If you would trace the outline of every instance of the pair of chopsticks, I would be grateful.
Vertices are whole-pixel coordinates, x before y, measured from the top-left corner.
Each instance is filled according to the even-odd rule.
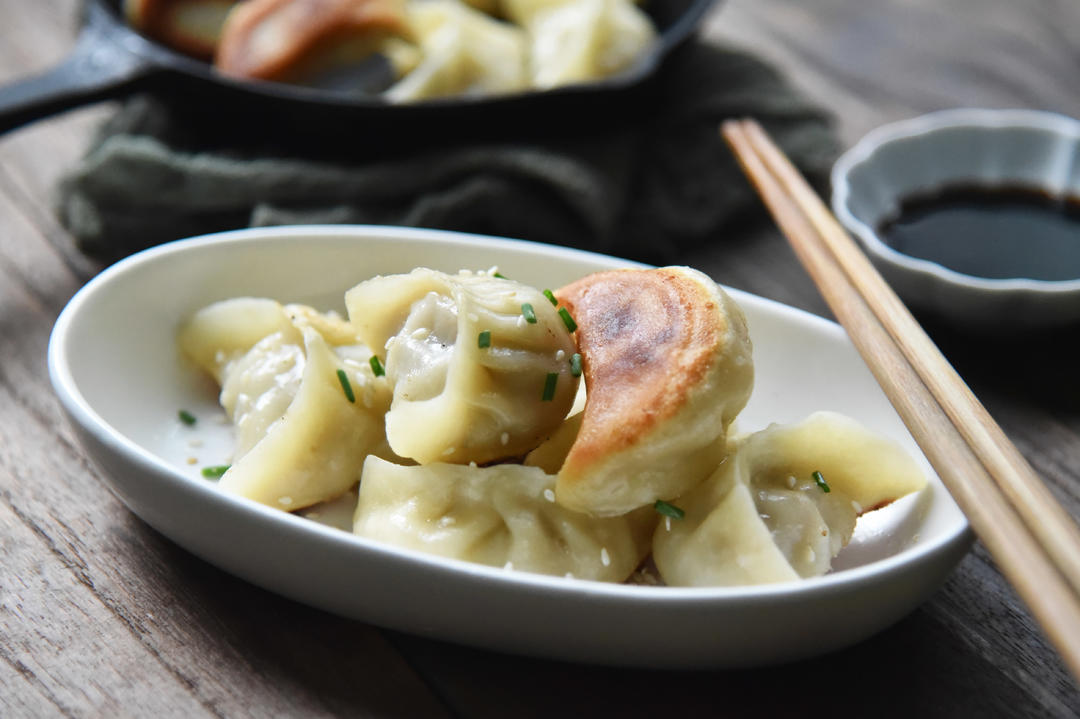
[[[754,120],[734,120],[723,123],[721,132],[808,273],[899,414],[998,565],[1030,609],[1075,676],[1080,679],[1080,530],[857,246],[806,181]]]

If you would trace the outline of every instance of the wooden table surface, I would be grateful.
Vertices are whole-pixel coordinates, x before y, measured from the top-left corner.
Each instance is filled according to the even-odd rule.
[[[589,715],[744,716],[1077,716],[1080,712],[1078,687],[979,544],[940,590],[908,618],[858,646],[807,662],[756,670],[668,672],[589,667],[498,655],[391,632],[310,609],[246,584],[189,555],[142,523],[113,496],[66,426],[47,379],[45,356],[51,324],[94,266],[72,262],[55,249],[65,236],[50,207],[55,180],[81,155],[92,127],[111,110],[98,105],[0,136],[0,702],[0,716],[392,716],[533,717]],[[1080,4],[1073,0],[787,0],[729,0],[707,21],[705,33],[773,60],[808,94],[835,112],[845,147],[877,124],[942,108],[961,106],[1041,108],[1080,117]],[[937,326],[930,331],[1005,430],[1074,515],[1080,513],[1080,375],[1076,372],[1077,333],[1025,340],[973,340]],[[722,282],[823,314],[828,312],[775,229],[762,225],[733,242],[717,243],[687,258]],[[0,84],[51,65],[70,47],[77,23],[75,0],[0,0]]]

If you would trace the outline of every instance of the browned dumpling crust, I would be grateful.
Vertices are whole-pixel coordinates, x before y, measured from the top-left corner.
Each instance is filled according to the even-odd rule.
[[[145,35],[177,51],[209,62],[214,56],[226,17],[236,4],[238,0],[125,0],[124,11],[129,23]]]
[[[409,33],[404,17],[403,4],[395,0],[248,0],[232,10],[225,24],[214,64],[223,73],[240,78],[290,82],[300,81],[307,75],[333,65],[359,61],[379,49],[380,43],[389,36],[407,37]]]
[[[588,396],[580,430],[559,474],[557,501],[576,510],[602,515],[621,513],[658,500],[672,499],[704,479],[723,458],[726,428],[748,400],[753,382],[751,348],[745,320],[739,308],[708,276],[684,266],[646,270],[622,270],[593,274],[555,292],[557,298],[578,324],[576,334]]]

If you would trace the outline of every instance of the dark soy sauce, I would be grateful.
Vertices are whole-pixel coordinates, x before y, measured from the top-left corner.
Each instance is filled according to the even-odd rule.
[[[1020,187],[951,186],[932,193],[910,196],[904,199],[897,214],[885,220],[879,228],[879,235],[887,245],[906,255],[931,261],[963,274],[992,279],[1023,278],[1056,281],[1080,278],[1080,197],[1054,198],[1043,191]]]

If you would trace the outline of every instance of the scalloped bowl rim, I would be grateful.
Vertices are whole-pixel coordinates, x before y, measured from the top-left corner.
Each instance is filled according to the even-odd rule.
[[[836,218],[861,240],[865,249],[881,260],[913,273],[928,274],[947,284],[982,292],[1058,296],[1080,292],[1080,278],[1068,280],[1038,280],[1026,278],[991,279],[958,272],[935,262],[918,258],[899,252],[882,241],[875,230],[851,211],[849,201],[852,190],[848,179],[854,168],[873,161],[876,153],[887,145],[897,142],[917,140],[943,130],[970,128],[974,130],[992,130],[1033,129],[1071,139],[1080,148],[1080,121],[1061,114],[1037,110],[960,108],[935,112],[877,127],[868,133],[837,160],[831,172],[832,208]]]

